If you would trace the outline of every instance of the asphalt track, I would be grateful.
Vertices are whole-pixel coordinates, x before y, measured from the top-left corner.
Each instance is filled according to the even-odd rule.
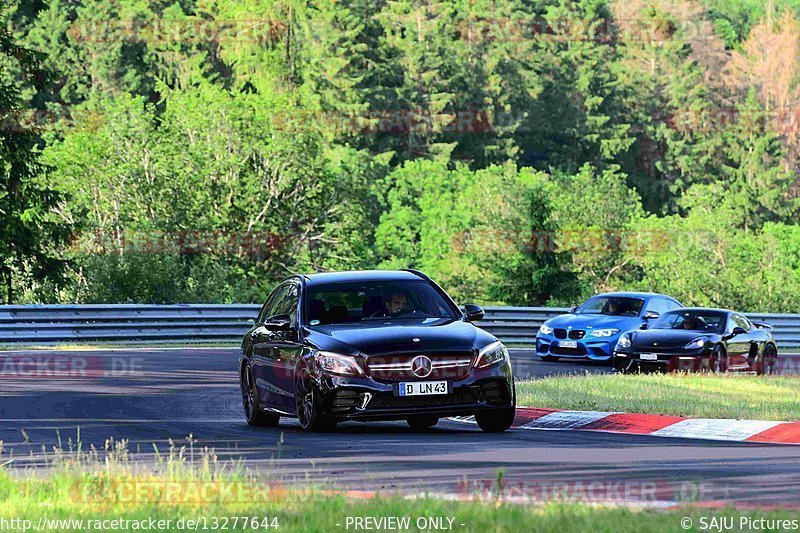
[[[800,487],[800,446],[727,443],[575,431],[512,430],[503,434],[485,434],[471,424],[447,420],[427,432],[414,432],[403,423],[343,423],[335,434],[309,434],[301,432],[293,420],[285,420],[279,428],[250,428],[244,422],[236,373],[237,349],[212,348],[179,349],[129,349],[74,352],[3,352],[0,370],[0,441],[4,442],[0,464],[13,458],[11,468],[39,467],[60,437],[64,449],[76,441],[79,427],[82,446],[102,449],[107,438],[128,439],[130,451],[151,459],[153,442],[164,452],[170,438],[179,447],[191,433],[196,442],[194,448],[213,447],[221,460],[233,459],[277,482],[289,484],[312,484],[347,489],[410,493],[433,492],[461,495],[479,494],[503,472],[506,493],[531,500],[560,494],[579,499],[642,502],[659,505],[685,499],[720,504],[797,506]],[[559,373],[608,372],[608,367],[534,361],[531,352],[516,350],[513,355],[518,375],[546,376]],[[66,370],[51,376],[13,374],[14,362],[39,360],[45,373],[53,361],[65,359],[82,368],[79,377]]]

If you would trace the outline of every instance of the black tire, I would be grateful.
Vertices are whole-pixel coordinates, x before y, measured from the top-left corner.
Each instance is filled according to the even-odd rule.
[[[515,415],[515,408],[497,409],[476,413],[475,418],[478,425],[484,432],[493,433],[503,432],[510,428],[513,423]]]
[[[631,369],[632,365],[631,361],[626,359],[623,361],[615,361],[612,363],[614,368],[618,373],[623,374],[628,374],[632,372]]]
[[[552,356],[548,355],[544,356],[539,356],[542,361],[549,362],[557,362],[559,359],[559,357]]]
[[[709,370],[714,373],[725,373],[727,370],[726,353],[724,347],[720,345],[715,346],[709,359]]]
[[[253,426],[261,426],[278,427],[280,420],[280,416],[269,414],[262,411],[256,390],[252,372],[249,364],[246,364],[243,370],[241,378],[241,386],[245,416],[248,425]]]
[[[767,344],[764,349],[763,358],[759,374],[764,375],[772,375],[776,373],[777,367],[777,360],[778,356],[776,347],[771,344]]]
[[[431,428],[435,426],[439,421],[439,417],[435,416],[427,415],[419,415],[415,416],[409,417],[405,420],[412,430],[422,430]]]
[[[330,431],[336,427],[336,420],[327,416],[322,413],[322,397],[314,381],[309,372],[305,360],[301,360],[298,364],[295,373],[295,398],[298,420],[302,429],[308,432],[313,432]]]

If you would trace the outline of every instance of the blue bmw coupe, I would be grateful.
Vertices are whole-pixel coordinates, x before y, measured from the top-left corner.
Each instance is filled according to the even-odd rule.
[[[551,318],[542,324],[537,334],[536,343],[536,353],[543,361],[556,361],[560,359],[579,359],[597,361],[611,361],[613,357],[613,350],[621,333],[645,327],[649,320],[657,318],[663,313],[682,307],[681,303],[669,296],[653,293],[620,292],[599,294],[591,298],[576,308],[572,308],[570,313]]]

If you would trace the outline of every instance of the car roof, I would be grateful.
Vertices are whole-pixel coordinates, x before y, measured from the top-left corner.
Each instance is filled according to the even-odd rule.
[[[697,312],[704,312],[727,313],[733,313],[743,315],[745,313],[741,313],[727,309],[717,308],[695,307],[683,307],[683,308],[671,310],[673,311],[686,312],[684,311]]]
[[[659,293],[645,292],[610,292],[606,293],[601,293],[592,297],[603,296],[621,297],[640,298],[663,297],[668,298],[677,302],[676,298],[663,294]]]
[[[319,273],[311,274],[303,276],[308,286],[322,284],[367,281],[391,281],[414,280],[425,280],[424,276],[414,271],[398,270],[359,270],[355,271],[350,271]]]

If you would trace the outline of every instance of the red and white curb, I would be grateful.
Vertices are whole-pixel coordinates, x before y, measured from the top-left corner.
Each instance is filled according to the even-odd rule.
[[[576,430],[695,439],[744,442],[790,444],[800,444],[800,422],[789,422],[750,420],[687,418],[665,415],[633,414],[628,413],[560,410],[518,407],[513,427],[524,430]],[[465,422],[474,422],[473,417],[459,417],[454,420]]]

